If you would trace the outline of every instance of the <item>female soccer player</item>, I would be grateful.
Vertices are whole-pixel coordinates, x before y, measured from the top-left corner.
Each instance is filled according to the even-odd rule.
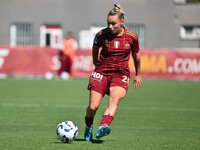
[[[95,68],[91,75],[89,83],[87,88],[90,92],[89,106],[87,107],[85,119],[86,126],[85,130],[84,137],[87,141],[92,141],[92,135],[93,121],[97,110],[104,95],[107,94],[109,95],[109,102],[108,106],[105,111],[103,116],[98,130],[95,135],[96,138],[99,139],[104,136],[109,134],[111,130],[110,125],[116,112],[119,102],[123,99],[126,94],[128,89],[130,73],[129,68],[128,61],[129,63],[130,52],[132,52],[132,56],[134,60],[136,75],[134,78],[135,89],[139,88],[143,82],[140,75],[140,58],[139,51],[138,36],[134,33],[128,29],[123,26],[124,20],[124,12],[120,8],[120,4],[114,4],[114,8],[108,13],[107,17],[107,21],[108,27],[98,32],[95,37],[92,50],[93,63],[95,66]],[[99,57],[99,49],[102,48],[102,49]]]

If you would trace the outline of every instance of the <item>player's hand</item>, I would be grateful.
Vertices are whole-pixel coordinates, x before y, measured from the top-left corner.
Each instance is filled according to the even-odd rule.
[[[140,75],[136,76],[134,78],[133,84],[135,85],[135,89],[136,89],[140,88],[143,83],[143,82]]]

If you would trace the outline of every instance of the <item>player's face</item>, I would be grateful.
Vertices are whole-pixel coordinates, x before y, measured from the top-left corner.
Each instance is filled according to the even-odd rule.
[[[109,15],[107,18],[107,21],[108,27],[111,33],[114,34],[118,35],[121,31],[121,27],[123,24],[123,20],[124,19],[120,20],[118,15],[114,15],[114,16]]]

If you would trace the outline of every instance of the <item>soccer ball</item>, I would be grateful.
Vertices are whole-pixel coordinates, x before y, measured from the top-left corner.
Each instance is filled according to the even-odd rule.
[[[58,139],[60,139],[62,142],[67,143],[68,143],[74,140],[78,135],[78,128],[75,124],[74,122],[70,121],[64,121],[60,123],[57,127],[56,132]]]

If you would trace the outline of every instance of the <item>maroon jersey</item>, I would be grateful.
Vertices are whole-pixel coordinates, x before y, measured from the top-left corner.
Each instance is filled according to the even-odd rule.
[[[95,69],[95,71],[97,71],[104,75],[111,73],[119,73],[125,75],[130,75],[129,66],[130,51],[134,53],[139,51],[138,37],[136,33],[134,33],[130,30],[124,27],[124,31],[123,35],[117,36],[113,34],[111,34],[108,28],[106,28],[98,32],[95,37],[94,41],[94,45],[99,46],[97,47],[102,47]]]

